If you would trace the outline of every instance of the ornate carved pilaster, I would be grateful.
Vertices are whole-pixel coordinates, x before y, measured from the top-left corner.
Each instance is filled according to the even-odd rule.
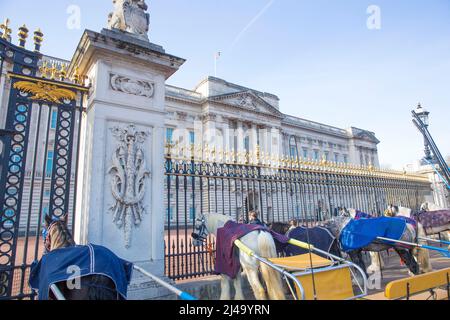
[[[114,150],[112,157],[112,164],[108,171],[110,175],[111,190],[115,203],[110,207],[110,211],[113,215],[113,220],[117,227],[124,230],[125,245],[126,249],[131,247],[131,237],[132,227],[140,225],[146,210],[143,205],[143,200],[146,190],[145,180],[150,176],[150,172],[146,166],[145,152],[142,145],[150,134],[148,132],[138,131],[135,125],[131,124],[126,127],[121,127],[117,126],[110,129],[118,142]]]

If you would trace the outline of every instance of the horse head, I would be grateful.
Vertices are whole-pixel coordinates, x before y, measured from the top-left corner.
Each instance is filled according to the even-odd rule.
[[[48,215],[45,216],[45,226],[43,232],[44,241],[44,245],[46,252],[50,252],[57,249],[69,247],[75,245],[75,242],[70,231],[68,227],[68,213],[59,218],[55,218]]]
[[[288,233],[291,228],[291,224],[279,222],[273,222],[268,225],[269,229],[279,234],[283,234],[284,235]]]
[[[326,228],[332,233],[335,238],[339,238],[340,235],[342,231],[349,222],[353,219],[350,215],[346,216],[345,215],[341,215],[337,217],[334,217],[331,219],[323,223],[322,226]]]
[[[194,231],[191,235],[191,236],[193,240],[193,244],[195,247],[199,247],[204,245],[206,243],[209,232],[206,225],[206,216],[202,213],[195,221]]]
[[[394,217],[398,215],[399,211],[399,207],[393,205],[391,203],[385,211],[384,214],[387,217]]]

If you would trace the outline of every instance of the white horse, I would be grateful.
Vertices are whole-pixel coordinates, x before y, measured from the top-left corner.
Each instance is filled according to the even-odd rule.
[[[268,295],[270,300],[286,300],[285,293],[281,277],[278,273],[266,265],[242,252],[239,252],[239,258],[242,269],[246,274],[255,296],[256,300],[266,300]],[[265,258],[277,258],[277,253],[275,243],[273,238],[269,232],[263,231],[254,231],[239,239],[243,244],[252,250],[258,255]],[[203,240],[210,234],[217,236],[217,230],[225,225],[227,222],[233,220],[228,216],[212,213],[205,214],[198,218],[196,222],[195,231],[193,235],[195,246],[200,246],[204,244]],[[245,300],[242,289],[241,281],[242,277],[242,272],[240,271],[235,279],[231,279],[225,275],[221,275],[221,300],[231,300],[231,291],[230,282],[233,281],[235,289],[235,300]],[[267,288],[267,294],[259,279],[259,270],[261,270],[262,276]]]

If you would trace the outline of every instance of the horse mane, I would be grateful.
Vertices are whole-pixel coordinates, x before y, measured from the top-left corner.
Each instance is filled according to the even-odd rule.
[[[217,234],[217,229],[223,227],[227,222],[232,220],[233,219],[229,216],[223,215],[224,214],[213,213],[209,213],[204,215],[206,219],[207,228],[209,232],[213,234]]]
[[[62,221],[55,221],[51,228],[51,246],[52,250],[73,246],[77,245],[76,244],[71,233],[68,228],[66,224]]]

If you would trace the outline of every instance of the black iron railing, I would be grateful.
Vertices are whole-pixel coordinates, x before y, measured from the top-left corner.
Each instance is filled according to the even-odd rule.
[[[376,215],[381,215],[390,203],[417,210],[431,192],[430,184],[425,177],[400,172],[379,170],[372,167],[359,167],[322,161],[318,162],[283,159],[274,161],[270,164],[257,160],[255,164],[224,163],[208,162],[196,158],[182,159],[169,155],[166,159],[166,180],[165,184],[166,222],[165,247],[166,257],[166,273],[168,277],[178,280],[205,276],[214,273],[214,257],[215,247],[214,238],[210,237],[202,248],[195,248],[192,244],[191,235],[195,222],[195,217],[203,213],[213,212],[228,215],[234,220],[243,222],[248,221],[248,212],[254,210],[258,212],[263,222],[287,222],[292,219],[296,219],[302,224],[311,226],[337,215],[342,207],[353,208]]]

